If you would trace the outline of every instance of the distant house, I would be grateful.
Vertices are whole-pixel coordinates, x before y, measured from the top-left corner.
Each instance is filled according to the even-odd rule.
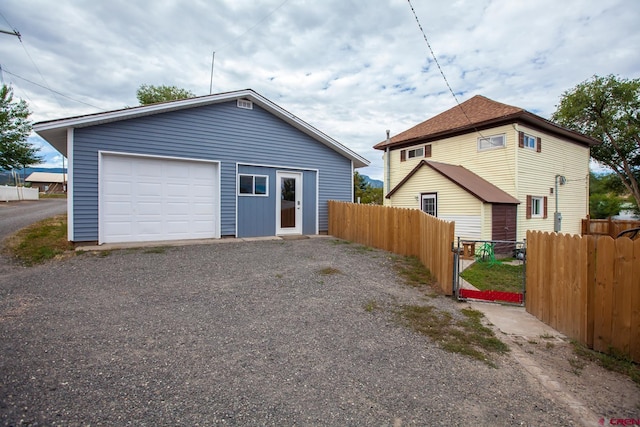
[[[25,183],[30,183],[32,187],[37,187],[41,193],[63,193],[66,191],[67,175],[63,173],[35,172],[33,172],[25,179]]]
[[[559,126],[524,109],[500,103],[481,96],[475,96],[461,104],[375,145],[374,148],[384,151],[384,183],[385,205],[420,209],[434,216],[456,222],[456,235],[462,238],[481,240],[522,240],[528,230],[553,231],[558,228],[562,233],[580,234],[581,220],[588,214],[588,184],[590,147],[600,142]],[[554,224],[555,211],[560,220]]]
[[[620,207],[620,211],[617,215],[610,217],[614,220],[635,220],[639,219],[639,218],[634,209],[633,203],[628,202],[624,202]]]
[[[207,238],[316,234],[328,231],[328,200],[352,201],[353,195],[353,169],[369,165],[367,160],[254,91],[249,89],[238,91],[37,123],[33,129],[68,158],[68,184],[69,240],[79,242],[128,242]]]

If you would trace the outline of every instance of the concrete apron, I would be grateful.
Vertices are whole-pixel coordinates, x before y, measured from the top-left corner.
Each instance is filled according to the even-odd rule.
[[[140,242],[114,243],[106,243],[99,245],[78,245],[74,251],[102,251],[124,249],[146,248],[153,247],[176,247],[193,245],[214,244],[220,244],[238,242],[265,241],[276,240],[296,240],[312,238],[328,238],[333,237],[326,235],[297,235],[293,236],[268,236],[262,237],[240,238],[200,239],[160,241]]]

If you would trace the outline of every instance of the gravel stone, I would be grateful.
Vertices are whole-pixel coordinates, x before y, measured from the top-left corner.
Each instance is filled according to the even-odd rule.
[[[422,290],[406,286],[393,269],[393,255],[328,237],[285,241],[226,242],[189,246],[87,253],[34,268],[12,268],[0,278],[0,422],[5,425],[123,426],[190,425],[366,426],[443,425],[578,425],[567,410],[547,398],[542,387],[530,378],[510,355],[496,357],[497,369],[476,360],[443,351],[427,337],[414,332],[397,321],[396,309],[404,304],[429,304],[456,314],[461,306],[448,297],[427,298]],[[365,309],[373,301],[378,308]]]

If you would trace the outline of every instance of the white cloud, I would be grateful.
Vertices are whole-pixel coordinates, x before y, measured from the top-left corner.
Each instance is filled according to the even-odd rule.
[[[456,104],[433,61],[406,0],[381,0],[374,3],[351,0],[328,0],[321,2],[306,0],[229,0],[184,2],[130,1],[89,2],[69,0],[59,2],[6,0],[0,6],[0,12],[22,33],[24,45],[42,73],[41,77],[18,40],[4,34],[0,50],[2,68],[41,85],[46,85],[72,98],[100,108],[91,108],[5,73],[4,81],[13,83],[17,95],[26,99],[38,121],[136,105],[135,90],[142,83],[178,85],[201,96],[209,92],[212,51],[216,51],[213,92],[252,88],[372,161],[372,166],[361,171],[375,178],[382,178],[381,153],[371,147],[384,138],[386,128],[395,134]],[[640,2],[619,0],[542,0],[534,2],[517,2],[506,0],[461,0],[446,2],[411,1],[452,88],[461,102],[478,93],[547,117],[553,112],[562,92],[593,75],[617,74],[629,78],[640,78],[640,59],[636,52],[640,39],[637,23],[640,16]],[[0,29],[9,26],[0,19]]]

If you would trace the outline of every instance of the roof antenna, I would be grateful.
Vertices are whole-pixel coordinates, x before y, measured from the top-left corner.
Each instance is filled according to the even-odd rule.
[[[212,94],[212,85],[213,79],[214,65],[215,55],[215,51],[213,51],[212,60],[211,72],[210,83],[210,92],[208,93]]]

